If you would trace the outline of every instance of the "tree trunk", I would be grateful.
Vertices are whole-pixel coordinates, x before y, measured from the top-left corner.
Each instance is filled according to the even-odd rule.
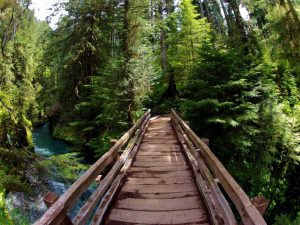
[[[214,24],[212,19],[211,14],[209,10],[208,1],[206,0],[204,0],[205,9],[208,21],[209,22],[213,25]]]
[[[163,95],[162,97],[173,100],[178,96],[178,92],[177,90],[175,77],[174,72],[172,69],[169,73],[170,73],[169,81],[167,90],[166,91]]]
[[[230,18],[229,18],[227,10],[225,5],[224,0],[220,0],[220,2],[225,18],[227,24],[228,34],[231,35],[232,35],[232,31]]]
[[[295,9],[291,1],[289,0],[286,2],[283,0],[281,0],[280,3],[285,9],[287,12],[287,18],[286,25],[288,33],[287,32],[287,37],[290,44],[292,51],[293,49],[292,53],[294,57],[299,57],[299,53],[298,50],[300,46],[299,36],[300,34],[300,23],[299,18]]]
[[[202,0],[200,0],[198,1],[200,8],[201,19],[202,18],[206,17],[205,16],[205,15],[203,7]]]
[[[164,25],[163,9],[164,5],[164,1],[162,0],[160,0],[158,10],[161,24],[160,29],[160,41],[161,57],[161,61],[162,75],[165,77],[167,73],[167,52],[166,37],[166,33],[163,23]]]
[[[234,14],[235,18],[236,29],[238,33],[237,35],[240,36],[242,42],[247,42],[247,37],[245,29],[245,25],[242,17],[239,10],[239,6],[236,0],[228,0],[228,4],[229,3],[232,10]]]
[[[123,43],[124,65],[123,74],[125,78],[128,82],[127,90],[126,103],[127,109],[126,109],[128,120],[129,123],[132,124],[134,119],[132,111],[133,111],[134,105],[134,97],[133,86],[133,82],[130,76],[129,65],[130,60],[132,56],[132,52],[131,48],[129,44],[131,36],[130,21],[129,15],[130,7],[130,0],[125,0],[124,3],[124,12],[123,25],[124,29],[123,38]]]

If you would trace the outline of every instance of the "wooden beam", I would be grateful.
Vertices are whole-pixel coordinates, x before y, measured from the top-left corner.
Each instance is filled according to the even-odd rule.
[[[56,193],[52,192],[50,192],[46,193],[43,197],[43,201],[47,207],[48,208],[49,208],[57,201],[59,197]],[[70,218],[66,215],[62,222],[61,221],[60,225],[73,225],[73,224]]]
[[[200,156],[199,153],[200,150],[195,148],[195,147],[192,142],[188,139],[188,137],[183,131],[181,127],[179,125],[179,129],[183,136],[184,140],[193,156],[194,156],[201,174],[206,182],[209,189],[216,204],[219,209],[225,225],[237,225],[237,222],[233,213],[227,201],[221,191],[218,185],[207,167],[206,164]]]
[[[113,167],[107,175],[101,182],[100,184],[91,196],[86,202],[80,210],[72,222],[76,225],[85,225],[88,220],[94,209],[106,192],[112,183],[122,167],[129,156],[132,150],[136,144],[140,137],[143,129],[139,129],[139,132],[137,132],[135,137],[125,150],[123,154],[120,157],[118,161]],[[144,121],[141,127],[144,128],[149,120],[150,116],[149,114],[148,116]]]
[[[269,205],[269,201],[265,198],[262,196],[257,196],[251,199],[251,200],[255,206],[261,214],[262,215],[264,214]]]
[[[99,174],[113,161],[119,150],[134,134],[136,130],[140,127],[143,122],[150,113],[149,109],[134,125],[131,129],[126,132],[108,152],[106,153],[94,164],[74,183],[71,186],[48,210],[39,220],[34,223],[34,225],[60,225],[60,223],[64,218],[67,213],[74,205],[78,199],[87,189],[94,181]]]
[[[192,141],[196,148],[201,149],[201,156],[212,172],[215,177],[219,179],[220,183],[234,204],[240,215],[244,224],[247,225],[266,225],[265,221],[260,213],[243,190],[233,178],[230,174],[222,164],[212,152],[207,145],[206,146],[203,142],[188,126],[177,114],[172,108],[173,116],[178,122],[191,141]]]
[[[100,225],[103,221],[104,216],[107,210],[115,196],[115,195],[122,184],[123,181],[126,175],[126,174],[131,166],[136,155],[138,151],[149,123],[148,121],[137,141],[129,156],[126,160],[120,172],[105,195],[100,204],[90,224],[91,225]]]
[[[178,124],[175,120],[171,120],[176,134],[178,139],[182,146],[185,154],[188,160],[188,162],[191,168],[195,178],[199,193],[200,193],[203,199],[208,211],[210,217],[210,221],[211,221],[213,225],[220,225],[224,224],[224,222],[221,215],[219,210],[218,210],[214,201],[207,187],[207,185],[197,167],[196,159],[193,157],[186,145],[184,141],[184,139],[180,131],[180,128]]]
[[[201,138],[202,141],[208,146],[209,146],[209,139],[207,138]]]

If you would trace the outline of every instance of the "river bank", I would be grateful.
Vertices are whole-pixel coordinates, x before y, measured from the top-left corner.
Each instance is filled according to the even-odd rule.
[[[28,225],[32,224],[46,212],[47,208],[42,200],[42,196],[49,191],[61,195],[68,189],[73,182],[82,172],[86,168],[77,161],[80,161],[75,153],[71,153],[71,145],[63,141],[55,139],[51,134],[49,130],[49,124],[47,123],[33,131],[32,134],[35,154],[44,158],[49,158],[49,160],[41,160],[40,164],[44,171],[41,173],[38,169],[31,165],[28,165],[25,174],[32,188],[34,193],[26,194],[23,192],[11,192],[7,194],[5,201],[6,209],[13,222],[12,224],[21,225]],[[75,208],[73,214],[79,209],[82,204],[80,200],[78,204]],[[68,168],[68,160],[72,160],[73,168]],[[64,176],[64,173],[72,173],[72,176]],[[89,192],[84,195],[83,199],[89,197]]]

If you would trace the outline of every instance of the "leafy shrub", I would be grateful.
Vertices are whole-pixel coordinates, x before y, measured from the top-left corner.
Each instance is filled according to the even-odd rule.
[[[50,157],[50,160],[45,160],[40,162],[40,166],[48,169],[47,171],[51,173],[55,172],[57,176],[61,177],[65,180],[71,182],[72,182],[77,179],[80,173],[88,168],[88,166],[81,163],[81,158],[78,157],[78,153],[66,153],[68,154],[64,154]]]
[[[289,217],[290,216],[284,215],[278,216],[276,217],[274,225],[299,225],[300,223],[300,212],[298,212],[298,214],[296,218],[294,218],[296,219],[292,221]]]

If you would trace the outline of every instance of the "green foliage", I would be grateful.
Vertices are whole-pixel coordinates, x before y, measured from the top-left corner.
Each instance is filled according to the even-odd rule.
[[[283,0],[264,1],[260,0],[196,1],[188,0],[174,1],[122,0],[108,1],[104,0],[68,1],[58,5],[68,12],[60,20],[56,29],[52,30],[44,23],[37,22],[32,11],[28,10],[29,1],[11,1],[1,0],[0,5],[0,37],[2,41],[2,53],[0,57],[0,178],[0,190],[30,190],[24,175],[28,161],[34,160],[20,148],[32,146],[31,130],[34,124],[48,117],[54,136],[75,144],[73,150],[92,162],[109,150],[111,138],[119,138],[143,113],[145,105],[153,107],[155,113],[167,113],[170,107],[180,108],[199,136],[207,136],[215,153],[250,196],[262,194],[272,201],[266,216],[271,224],[277,215],[286,214],[276,218],[275,224],[295,224],[300,222],[295,213],[300,210],[299,176],[299,135],[300,127],[299,80],[300,76],[299,55],[300,42],[299,1]],[[38,164],[39,168],[57,168],[57,173],[71,182],[85,168],[74,153],[53,157]],[[250,13],[248,21],[243,20],[240,10],[241,3]],[[7,216],[0,203],[0,218]]]
[[[48,48],[44,55],[43,68],[40,72],[48,76],[44,83],[48,90],[43,93],[41,99],[46,99],[45,103],[48,107],[47,113],[54,127],[54,136],[67,140],[75,145],[74,149],[90,160],[94,160],[108,150],[109,138],[118,138],[122,132],[128,129],[143,111],[143,102],[150,90],[151,77],[153,73],[152,60],[152,50],[149,46],[149,33],[152,29],[146,19],[146,4],[142,1],[131,1],[127,8],[119,5],[118,1],[114,2],[100,1],[91,1],[87,4],[81,4],[77,1],[64,3],[64,7],[68,14],[60,22],[57,29],[49,33]],[[108,23],[99,11],[103,12],[110,19]],[[53,95],[53,99],[48,99],[49,94]]]
[[[78,157],[78,153],[68,153],[66,154],[65,154],[53,156],[48,160],[44,160],[40,162],[39,163],[42,168],[47,168],[48,173],[55,173],[55,176],[57,176],[64,179],[64,181],[72,183],[73,182],[78,178],[81,172],[87,170],[88,168],[89,167],[81,162],[82,159]]]
[[[1,148],[0,149],[0,174],[1,178],[0,183],[0,190],[7,189],[5,190],[14,191],[23,191],[29,193],[30,189],[30,188],[24,176],[24,171],[26,170],[26,166],[27,162],[30,158],[26,153],[20,150],[12,150]]]
[[[12,225],[30,225],[29,217],[28,219],[21,210],[17,209],[12,209],[10,213],[10,217],[12,218]]]
[[[211,37],[211,31],[210,26],[205,19],[199,19],[199,15],[196,11],[196,7],[193,5],[191,0],[183,0],[180,5],[178,12],[174,12],[174,15],[171,15],[170,18],[175,17],[177,20],[171,19],[175,22],[180,24],[176,32],[171,33],[169,39],[171,46],[169,49],[168,54],[170,63],[170,67],[174,68],[175,72],[180,71],[178,79],[180,80],[184,80],[193,68],[196,63],[196,61],[199,57],[199,49],[209,41]]]
[[[5,191],[2,190],[4,189],[1,189],[0,194],[0,224],[13,225],[14,225],[14,224],[11,217],[10,216],[6,208],[5,203]]]
[[[211,141],[212,148],[217,155],[250,196],[262,194],[271,200],[268,216],[288,210],[285,206],[293,197],[288,195],[289,185],[288,177],[294,174],[294,168],[299,161],[299,144],[298,131],[299,121],[296,115],[299,115],[298,102],[298,92],[295,80],[287,68],[281,65],[264,63],[258,63],[254,56],[247,55],[232,47],[208,45],[202,48],[198,66],[186,81],[182,96],[182,109],[186,118],[191,122],[191,126],[202,136],[208,137]],[[297,208],[300,199],[296,198],[295,205],[290,207]]]
[[[296,225],[300,224],[300,214],[298,211],[298,213],[297,216],[298,214],[297,218],[294,219],[296,220],[291,221],[289,217],[286,215],[276,216],[276,217],[274,225]]]

